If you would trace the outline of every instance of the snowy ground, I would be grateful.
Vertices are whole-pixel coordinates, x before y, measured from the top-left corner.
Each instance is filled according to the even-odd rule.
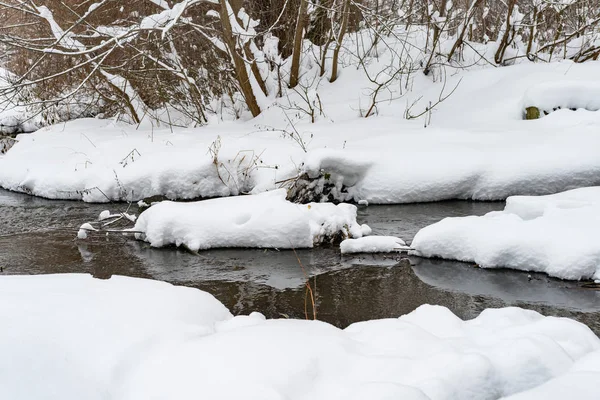
[[[500,212],[493,212],[481,217],[474,216],[457,218],[447,218],[420,231],[415,237],[411,246],[417,250],[417,254],[428,257],[437,257],[474,262],[484,268],[505,267],[528,271],[544,272],[552,276],[564,279],[600,279],[600,247],[597,242],[600,235],[600,187],[589,187],[546,196],[517,196],[508,198],[505,210]]]
[[[379,104],[378,115],[365,119],[359,116],[366,85],[364,77],[352,65],[344,68],[339,82],[320,84],[325,116],[319,116],[316,124],[297,119],[295,126],[301,136],[293,140],[281,133],[293,131],[282,109],[274,106],[254,120],[233,122],[212,121],[208,127],[195,129],[137,127],[104,120],[83,119],[42,129],[31,135],[21,135],[19,143],[0,160],[0,187],[50,198],[82,199],[86,201],[133,200],[160,194],[172,199],[236,195],[248,192],[257,193],[280,186],[281,182],[303,171],[316,180],[315,187],[333,186],[332,194],[339,200],[365,200],[371,203],[402,203],[456,198],[490,200],[521,194],[549,194],[577,187],[600,184],[600,112],[584,110],[557,110],[538,120],[523,121],[524,107],[532,101],[547,109],[549,99],[557,97],[557,106],[578,106],[571,101],[573,93],[598,86],[600,61],[577,64],[565,61],[546,64],[525,63],[509,67],[452,70],[446,85],[446,93],[460,82],[455,92],[431,114],[414,120],[403,119],[407,104],[422,96],[412,112],[422,111],[429,100],[437,100],[443,85],[420,74],[415,77],[413,91],[398,100]],[[556,87],[560,87],[567,100],[558,98]],[[304,143],[309,153],[305,154],[298,142]],[[422,125],[431,118],[426,130]],[[556,82],[548,88],[545,82]]]
[[[354,324],[344,330],[316,321],[288,320],[266,320],[259,314],[233,317],[222,304],[206,293],[161,282],[119,277],[104,281],[84,275],[30,276],[0,277],[0,318],[7,329],[0,330],[0,391],[8,399],[199,399],[383,399],[400,398],[409,400],[476,399],[563,399],[567,396],[584,400],[598,398],[595,383],[600,379],[600,340],[585,326],[572,320],[542,316],[535,312],[514,308],[487,310],[474,320],[462,321],[444,307],[422,306],[412,313],[396,319],[376,320]]]

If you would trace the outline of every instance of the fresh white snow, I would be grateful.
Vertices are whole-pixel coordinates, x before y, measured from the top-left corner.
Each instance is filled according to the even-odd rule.
[[[310,248],[323,242],[338,238],[359,238],[371,230],[365,225],[361,226],[356,221],[357,207],[349,204],[313,203],[303,205],[292,203],[286,200],[286,190],[281,189],[256,195],[213,199],[196,202],[182,203],[166,201],[154,205],[140,215],[134,228],[137,238],[147,241],[153,246],[158,247],[169,245],[184,246],[192,250],[227,247],[268,248]]]
[[[361,205],[404,203],[454,199],[507,200],[505,210],[480,217],[448,218],[418,232],[411,245],[417,255],[474,262],[485,268],[503,267],[542,272],[562,279],[600,279],[600,186],[568,190],[600,183],[600,61],[531,63],[522,57],[511,67],[488,68],[482,58],[493,58],[495,44],[470,44],[450,66],[436,65],[427,77],[419,71],[402,76],[380,92],[376,82],[389,78],[389,67],[401,62],[417,70],[423,62],[424,33],[418,29],[403,33],[414,48],[391,38],[375,43],[368,63],[357,69],[357,55],[347,49],[369,48],[368,34],[346,35],[338,80],[332,84],[318,76],[319,66],[307,57],[301,68],[306,97],[289,90],[281,98],[259,96],[260,117],[229,122],[229,116],[210,114],[208,127],[192,128],[182,115],[173,115],[174,126],[152,125],[147,117],[138,125],[99,119],[79,119],[19,136],[13,148],[0,156],[0,187],[53,199],[72,199],[90,202],[127,201],[151,204],[153,195],[177,199],[214,198],[191,203],[157,202],[139,216],[102,212],[95,224],[84,223],[76,234],[80,240],[120,218],[136,224],[129,232],[156,247],[175,245],[194,251],[218,247],[307,248],[335,239],[348,238],[340,244],[341,253],[388,252],[410,249],[400,237],[372,236],[370,227],[358,224],[356,206],[321,202],[300,205],[286,201],[286,185],[303,182],[323,201],[356,202]],[[154,281],[113,276],[109,281],[68,274],[57,276],[0,276],[0,398],[14,400],[132,400],[165,399],[334,400],[338,399],[477,400],[598,399],[600,375],[600,340],[586,326],[568,319],[548,317],[518,308],[489,309],[473,320],[463,321],[443,307],[426,305],[403,317],[356,323],[343,330],[319,321],[269,320],[259,313],[234,317],[220,302],[205,292]],[[16,98],[1,99],[0,134],[34,130],[47,122]],[[164,10],[143,20],[138,28],[169,30],[189,1],[171,7],[164,0],[152,0]],[[59,42],[69,50],[86,47],[57,25],[47,7],[37,7]],[[75,98],[53,107],[55,121],[82,115]],[[241,12],[244,28],[232,17],[232,28],[243,41],[254,35],[255,22]],[[269,61],[288,67],[277,51],[277,39],[266,36]],[[128,81],[101,69],[100,74],[136,98]],[[523,121],[524,110],[532,105],[550,114],[540,120]],[[376,89],[379,94],[372,117],[364,118]],[[0,67],[0,88],[15,78]],[[100,26],[102,32],[121,37],[126,31]],[[0,138],[0,154],[15,140]],[[429,106],[454,89],[452,95],[429,111]],[[516,25],[524,17],[517,9],[510,20]],[[519,55],[518,47],[507,49],[507,58]],[[312,117],[299,110],[315,107]],[[420,276],[434,273],[417,269]]]
[[[87,275],[53,275],[49,276],[0,276],[0,319],[3,327],[0,331],[0,387],[3,397],[12,400],[30,399],[95,400],[200,399],[245,399],[334,400],[339,399],[490,400],[531,390],[514,399],[559,399],[561,393],[576,393],[578,400],[597,399],[594,383],[600,379],[599,365],[600,341],[586,326],[568,319],[549,317],[517,308],[489,309],[473,320],[463,321],[441,306],[423,306],[400,318],[360,322],[341,330],[323,322],[298,320],[268,320],[258,313],[234,317],[213,297],[201,291],[148,280],[120,277],[99,281]]]
[[[600,246],[598,242],[600,235],[600,187],[590,187],[577,189],[553,195],[533,197],[527,196],[516,196],[508,198],[505,210],[500,212],[493,212],[481,217],[473,216],[457,218],[447,218],[418,232],[411,245],[419,255],[427,257],[437,257],[474,262],[484,268],[505,267],[528,271],[539,271],[558,278],[575,280],[584,279],[600,279]]]
[[[542,112],[551,112],[557,108],[576,109],[585,109],[591,111],[596,111],[600,110],[600,82],[594,81],[564,81],[559,80],[546,82],[532,86],[526,92],[523,101],[524,108],[532,107],[536,107]]]
[[[574,364],[567,373],[559,376],[551,380],[544,384],[532,389],[506,398],[506,400],[563,400],[568,398],[577,399],[592,399],[598,397],[597,385],[593,383],[600,381],[600,351],[596,351],[578,360]]]
[[[138,200],[155,195],[164,195],[171,199],[189,199],[257,193],[277,188],[296,175],[306,173],[312,178],[329,177],[317,189],[326,183],[333,184],[336,200],[386,204],[453,199],[501,200],[513,195],[549,194],[578,187],[600,184],[600,112],[559,110],[539,120],[523,121],[523,99],[530,91],[555,81],[574,81],[591,88],[600,84],[600,60],[578,64],[566,61],[543,64],[525,63],[509,67],[458,69],[448,76],[447,89],[459,84],[455,92],[429,115],[412,120],[403,118],[407,105],[420,98],[412,112],[419,112],[439,97],[442,84],[420,74],[415,75],[412,90],[396,101],[379,103],[377,115],[364,119],[357,110],[368,101],[364,88],[369,85],[362,73],[351,66],[344,68],[338,83],[321,83],[319,90],[325,115],[312,124],[305,119],[293,119],[299,137],[294,140],[282,131],[293,131],[283,110],[275,105],[250,121],[223,122],[213,117],[209,126],[195,129],[152,127],[145,123],[135,126],[105,120],[83,119],[42,129],[30,135],[19,135],[19,141],[0,161],[0,187],[50,198],[81,199],[85,201]],[[579,95],[575,90],[565,92],[565,100]],[[425,119],[431,123],[423,128]],[[309,153],[304,153],[300,141]]]
[[[396,252],[404,250],[409,250],[409,248],[401,238],[390,236],[365,236],[365,237],[353,239],[347,239],[341,242],[340,249],[342,254],[351,253],[383,253]]]

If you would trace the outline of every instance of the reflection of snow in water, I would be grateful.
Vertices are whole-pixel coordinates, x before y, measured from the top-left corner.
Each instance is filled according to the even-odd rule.
[[[520,302],[547,304],[563,308],[587,312],[600,310],[600,291],[582,289],[580,283],[557,280],[542,274],[531,274],[506,270],[490,270],[478,268],[471,265],[458,262],[422,259],[416,259],[416,264],[413,268],[416,275],[424,282],[439,289],[472,295],[480,295],[500,299],[509,304]]]
[[[324,248],[312,250],[298,250],[295,255],[293,251],[229,249],[215,250],[202,252],[198,255],[193,255],[180,250],[168,249],[153,249],[135,242],[129,244],[132,253],[141,261],[148,273],[157,279],[175,282],[220,281],[251,282],[263,284],[277,289],[298,288],[304,285],[306,275],[298,262],[299,258],[308,276],[314,276],[359,265],[374,265],[389,266],[396,265],[399,255],[385,257],[366,255],[350,257],[341,257],[337,248]]]
[[[94,253],[90,250],[88,245],[85,243],[78,242],[77,244],[78,250],[84,263],[88,263],[92,261],[94,258]]]

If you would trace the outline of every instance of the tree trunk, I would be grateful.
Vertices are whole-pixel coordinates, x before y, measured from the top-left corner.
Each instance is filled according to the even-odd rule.
[[[438,24],[434,22],[433,27],[433,39],[434,47],[435,47],[436,42],[437,44],[441,34],[441,30]],[[439,13],[440,18],[442,18],[446,16],[446,14],[447,0],[441,0],[441,3],[438,11]],[[435,48],[431,50],[435,52]]]
[[[245,44],[244,48],[247,60],[252,60],[251,65],[251,69],[254,76],[257,82],[265,96],[268,96],[268,91],[264,80],[261,74],[255,59],[254,55],[251,50],[249,41]]]
[[[261,89],[265,96],[268,96],[268,91],[266,85],[256,62],[255,57],[251,49],[251,41],[249,40],[243,46],[244,50],[244,54],[247,61],[251,61],[250,65],[252,73],[254,77]],[[238,14],[243,5],[243,0],[230,0],[230,5],[234,13],[237,23],[241,26],[245,28],[243,21],[238,18]]]
[[[327,41],[322,48],[321,60],[320,71],[320,75],[321,77],[325,75],[326,69],[326,59],[329,46],[333,40],[333,39],[330,35],[330,37]]]
[[[336,47],[333,54],[332,65],[332,71],[330,81],[332,83],[336,81],[338,76],[338,63],[339,53],[341,49],[343,39],[347,29],[348,23],[349,14],[350,0],[345,0],[342,10],[342,20],[340,29],[336,39]]]
[[[302,50],[302,44],[304,37],[304,31],[306,19],[307,8],[308,0],[300,0],[300,6],[298,16],[296,23],[295,31],[293,52],[289,86],[292,88],[298,85],[299,78],[300,61]]]
[[[255,97],[248,73],[246,63],[242,57],[238,52],[236,41],[233,35],[230,19],[230,9],[233,13],[233,9],[229,5],[227,0],[219,0],[220,8],[220,18],[223,31],[223,37],[228,49],[234,65],[235,75],[239,85],[240,90],[250,111],[254,117],[258,116],[261,112],[260,108]]]
[[[533,11],[532,21],[531,23],[529,40],[528,41],[526,53],[527,55],[531,54],[532,49],[533,47],[534,37],[536,34],[537,29],[536,28],[538,17],[538,10],[536,6],[534,6]]]
[[[494,58],[496,64],[501,64],[503,60],[505,51],[509,44],[510,38],[510,32],[512,28],[510,21],[514,8],[516,4],[516,0],[509,0],[507,14],[506,25],[504,33]]]
[[[450,62],[454,54],[459,47],[462,46],[467,29],[473,25],[469,24],[474,14],[477,7],[479,7],[481,0],[474,0],[474,2],[470,8],[466,12],[465,20],[464,25],[455,42],[447,58],[448,62]]]

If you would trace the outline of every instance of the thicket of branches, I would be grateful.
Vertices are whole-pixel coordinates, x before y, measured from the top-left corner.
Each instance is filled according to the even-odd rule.
[[[536,62],[547,62],[557,58],[567,58],[579,63],[600,57],[600,0],[182,0],[4,0],[0,2],[0,45],[5,54],[0,64],[11,72],[11,86],[0,89],[2,101],[27,105],[47,123],[83,116],[121,116],[137,124],[146,117],[176,125],[192,121],[199,125],[206,123],[210,114],[231,113],[235,118],[247,110],[256,117],[276,98],[299,86],[308,97],[307,83],[302,82],[304,63],[308,60],[318,65],[319,77],[333,82],[338,78],[341,50],[348,36],[369,33],[370,43],[359,50],[347,48],[363,67],[379,43],[394,43],[392,62],[377,73],[364,67],[373,87],[372,103],[364,115],[371,116],[380,90],[403,75],[420,71],[428,75],[436,65],[459,64],[466,48],[481,54],[481,60],[498,67],[523,58]],[[425,43],[410,43],[412,35],[406,32],[420,32]],[[415,59],[415,45],[419,55]]]

